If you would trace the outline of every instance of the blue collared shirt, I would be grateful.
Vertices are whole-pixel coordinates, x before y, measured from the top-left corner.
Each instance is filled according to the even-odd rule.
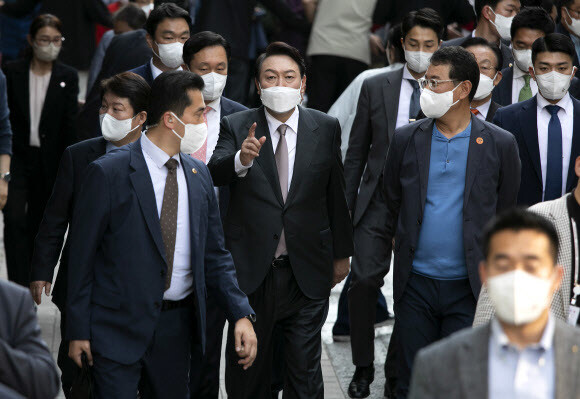
[[[425,206],[418,243],[413,264],[413,272],[435,279],[450,280],[467,278],[467,271],[463,239],[463,208],[467,161],[471,129],[471,124],[462,132],[449,139],[440,132],[434,123],[432,135],[428,183]]]
[[[489,344],[488,383],[489,389],[489,399],[550,399],[555,397],[555,369],[553,344],[555,323],[551,314],[539,343],[529,346],[524,349],[519,349],[510,343],[497,319],[493,319],[491,323],[491,334]]]

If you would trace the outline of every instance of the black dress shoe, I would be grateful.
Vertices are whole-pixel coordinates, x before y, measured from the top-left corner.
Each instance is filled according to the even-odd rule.
[[[351,382],[349,386],[348,393],[350,398],[367,398],[370,394],[370,385],[374,380],[374,366],[372,365],[367,367],[357,367]]]

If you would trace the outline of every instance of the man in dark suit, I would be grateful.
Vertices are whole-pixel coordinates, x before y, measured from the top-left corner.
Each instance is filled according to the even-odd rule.
[[[529,100],[500,109],[493,120],[495,124],[511,132],[516,138],[522,163],[521,187],[518,196],[518,204],[528,206],[544,201],[555,199],[570,191],[576,186],[577,178],[574,171],[574,161],[580,153],[580,102],[568,93],[569,82],[576,72],[573,62],[574,48],[571,40],[562,34],[555,33],[535,41],[532,48],[533,66],[530,72],[540,88],[539,94]],[[556,81],[551,80],[554,73],[561,78]]]
[[[477,26],[470,36],[463,37],[445,41],[441,47],[454,46],[462,46],[465,41],[472,37],[480,37],[497,46],[501,52],[503,60],[500,69],[508,68],[513,63],[513,56],[509,44],[509,38],[501,36],[500,29],[504,32],[502,25],[503,20],[513,18],[520,10],[520,0],[477,0],[474,5],[477,19]],[[510,32],[508,28],[506,32]]]
[[[561,0],[556,4],[559,9],[560,20],[556,26],[556,32],[568,36],[573,42],[575,47],[575,51],[573,59],[573,66],[580,67],[579,57],[580,57],[580,1],[578,0]]]
[[[62,339],[59,349],[57,362],[61,371],[62,390],[68,394],[76,372],[76,366],[68,357],[68,342],[66,338],[66,309],[68,258],[70,239],[69,235],[63,250],[63,242],[73,214],[75,200],[78,196],[86,167],[92,162],[111,150],[137,140],[141,134],[141,126],[145,123],[147,115],[146,110],[149,99],[149,85],[138,75],[126,72],[106,80],[101,84],[102,96],[101,114],[103,119],[112,117],[118,120],[132,120],[127,129],[112,131],[111,126],[105,121],[103,133],[104,137],[90,139],[68,147],[63,154],[53,190],[44,212],[44,215],[37,234],[31,264],[31,279],[30,290],[36,303],[40,304],[43,289],[48,297],[51,290],[55,269],[60,257],[61,261],[52,292],[52,299],[61,312],[61,335]]]
[[[75,210],[70,235],[67,337],[70,341],[69,355],[79,366],[82,352],[86,353],[94,370],[96,398],[134,398],[138,388],[144,397],[169,398],[186,398],[188,393],[190,345],[200,345],[203,353],[206,340],[206,290],[219,301],[235,331],[235,353],[244,369],[250,367],[256,355],[257,344],[251,320],[254,313],[245,295],[238,287],[231,255],[225,248],[217,201],[209,172],[205,164],[183,153],[197,149],[207,134],[203,114],[205,106],[201,92],[205,83],[200,77],[190,72],[173,71],[162,74],[152,85],[148,114],[152,127],[138,141],[102,157],[88,166]]]
[[[276,42],[269,45],[265,53],[257,59],[255,82],[265,106],[222,118],[219,140],[209,165],[216,186],[230,185],[231,197],[225,223],[226,243],[234,258],[240,287],[247,293],[259,320],[256,329],[261,349],[253,369],[245,371],[239,366],[231,347],[233,336],[230,328],[226,358],[226,387],[229,398],[263,398],[271,396],[272,340],[274,328],[282,328],[286,365],[285,395],[292,397],[322,398],[323,391],[320,332],[328,311],[328,300],[331,287],[346,277],[349,267],[348,258],[353,252],[352,229],[344,192],[344,182],[340,150],[340,127],[337,120],[319,112],[298,106],[305,88],[305,65],[298,50],[284,43]]]
[[[434,53],[422,84],[421,109],[428,118],[398,129],[395,133],[390,145],[383,174],[386,205],[386,250],[390,251],[393,237],[395,243],[394,275],[395,325],[400,333],[397,337],[399,376],[397,387],[397,399],[406,397],[414,357],[419,349],[456,331],[472,324],[481,284],[477,271],[478,262],[483,258],[480,243],[481,228],[498,211],[515,205],[520,177],[520,164],[516,141],[511,134],[472,115],[470,105],[479,81],[479,68],[474,56],[461,47],[445,47]],[[382,280],[374,282],[378,286]]]
[[[356,369],[349,388],[349,396],[354,397],[366,397],[369,393],[369,387],[374,378],[374,329],[377,296],[383,280],[390,267],[390,252],[387,248],[385,228],[386,208],[379,182],[388,148],[395,129],[414,121],[420,111],[419,99],[420,95],[418,79],[422,77],[429,64],[429,56],[439,48],[443,32],[443,23],[438,14],[429,8],[408,13],[402,23],[402,40],[405,51],[406,64],[402,69],[379,74],[364,81],[361,91],[344,164],[347,202],[353,218],[355,249],[352,266],[351,284],[348,288],[350,324],[356,327],[351,330],[352,359]],[[390,375],[397,367],[386,365]]]
[[[183,58],[190,71],[200,75],[205,83],[203,94],[206,107],[204,114],[208,129],[207,139],[202,148],[191,156],[207,164],[211,157],[218,141],[221,118],[247,109],[246,107],[222,95],[226,83],[231,49],[229,43],[221,36],[213,32],[205,32],[196,33],[185,43]],[[190,393],[192,397],[204,398],[217,397],[219,390],[219,376],[222,341],[222,334],[226,319],[225,312],[218,306],[218,302],[210,295],[207,299],[207,322],[206,326],[207,336],[206,351],[202,361],[200,361],[201,353],[192,353],[191,369],[200,371],[191,374],[198,376],[200,380],[190,379]],[[218,198],[221,218],[223,223],[226,216],[230,193],[227,185],[215,189]]]
[[[132,69],[131,71],[141,76],[150,84],[163,72],[174,70],[182,70],[183,56],[183,44],[190,38],[190,17],[188,12],[172,3],[164,3],[154,8],[147,20],[145,27],[147,32],[146,37],[146,41],[153,54],[151,60],[139,67]]]
[[[41,337],[41,333],[36,314],[36,310],[28,292],[24,289],[8,281],[0,280],[0,396],[4,399],[37,399],[54,398],[59,391],[58,373],[50,352]]]

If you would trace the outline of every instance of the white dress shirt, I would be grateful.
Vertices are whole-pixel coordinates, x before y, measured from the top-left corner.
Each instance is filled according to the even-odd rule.
[[[562,193],[566,193],[566,186],[572,145],[574,118],[574,108],[569,93],[567,93],[556,105],[561,107],[557,114],[561,124],[562,132]],[[548,125],[551,118],[551,115],[545,107],[550,104],[542,95],[537,95],[537,129],[541,166],[543,190],[542,199],[545,191],[547,164],[548,142]]]
[[[490,100],[483,104],[473,109],[478,109],[479,113],[475,115],[479,120],[485,121],[487,117],[491,103],[491,97]]]
[[[288,150],[288,191],[289,191],[293,174],[296,151],[298,125],[299,119],[299,111],[297,106],[289,119],[284,123],[278,120],[274,117],[265,109],[265,113],[273,148],[274,155],[280,138],[280,134],[277,130],[280,125],[285,124],[288,126],[285,134]],[[239,177],[243,177],[247,174],[247,170],[253,165],[253,161],[247,166],[242,165],[240,158],[241,151],[238,151],[235,157],[235,171]]]
[[[411,99],[413,92],[413,88],[407,79],[416,80],[411,74],[408,68],[408,64],[405,64],[403,72],[403,78],[401,84],[400,94],[398,107],[398,111],[396,123],[396,128],[409,124],[409,108]]]
[[[153,57],[150,62],[151,69],[153,78],[154,81],[159,75],[163,73],[163,71],[156,67],[153,62]],[[177,67],[179,68],[173,69],[177,71],[183,70],[181,66]]]
[[[172,157],[178,161],[177,173],[178,197],[177,228],[171,284],[169,289],[165,291],[163,299],[177,301],[185,298],[193,292],[193,271],[191,265],[191,256],[189,206],[187,185],[179,154]],[[154,144],[144,133],[141,142],[143,153],[153,185],[159,218],[160,218],[168,169],[165,164],[171,157]]]
[[[525,84],[524,77],[522,77],[528,73],[520,70],[514,62],[513,70],[512,89],[512,104],[518,103],[519,95],[521,90]],[[538,93],[538,89],[537,84],[534,79],[530,77],[530,85],[532,93],[532,97]]]
[[[29,70],[29,98],[30,120],[30,134],[29,145],[33,147],[40,147],[41,143],[39,130],[39,126],[47,91],[51,76],[51,72],[40,76],[33,73],[32,70]]]

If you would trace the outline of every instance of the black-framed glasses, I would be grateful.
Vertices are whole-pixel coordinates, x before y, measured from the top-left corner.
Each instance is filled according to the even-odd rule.
[[[428,79],[424,78],[420,78],[418,81],[421,89],[425,89],[427,86],[431,90],[435,90],[440,84],[448,82],[457,82],[458,80],[451,79],[447,80]]]

